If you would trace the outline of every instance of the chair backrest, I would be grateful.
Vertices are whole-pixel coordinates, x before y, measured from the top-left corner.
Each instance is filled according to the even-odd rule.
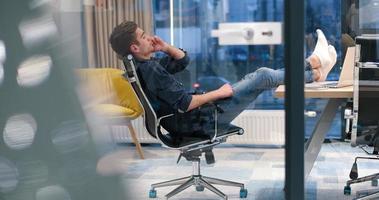
[[[133,56],[131,55],[127,55],[129,56],[123,58],[123,62],[125,66],[127,78],[133,89],[143,107],[144,113],[144,118],[145,126],[148,132],[152,137],[160,139],[161,137],[160,133],[158,133],[158,123],[157,116],[142,88],[137,74],[136,67]],[[163,142],[162,139],[161,142]]]

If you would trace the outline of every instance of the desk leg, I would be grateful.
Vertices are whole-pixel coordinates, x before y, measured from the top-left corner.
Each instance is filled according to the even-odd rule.
[[[327,104],[322,113],[315,127],[311,136],[305,145],[304,170],[304,177],[306,180],[308,176],[311,171],[319,153],[321,148],[321,146],[328,131],[329,130],[334,118],[339,106],[344,100],[345,99],[329,99]]]

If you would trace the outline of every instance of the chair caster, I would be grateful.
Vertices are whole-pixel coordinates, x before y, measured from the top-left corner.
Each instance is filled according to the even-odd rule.
[[[374,187],[378,186],[378,181],[379,180],[375,179],[371,181],[371,186],[376,186]]]
[[[198,185],[200,186],[196,186],[196,191],[200,192],[204,191],[204,186]]]
[[[344,189],[344,195],[351,195],[351,187],[349,186],[345,186]]]
[[[156,198],[157,195],[156,190],[152,189],[149,191],[149,198]]]
[[[240,198],[247,198],[248,191],[246,190],[248,189],[241,189],[240,192]]]

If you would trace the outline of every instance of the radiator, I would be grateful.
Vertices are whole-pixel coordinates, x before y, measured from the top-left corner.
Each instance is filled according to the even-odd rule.
[[[236,135],[228,138],[227,143],[232,144],[267,145],[284,145],[285,139],[284,118],[285,120],[284,110],[246,110],[239,115],[232,123],[243,128],[245,132],[244,134],[240,136]],[[131,122],[136,130],[137,136],[141,143],[158,143],[158,141],[149,135],[144,127],[143,123],[143,119],[141,117]],[[112,128],[112,132],[114,140],[119,143],[127,143],[131,142],[131,138],[129,134],[126,126],[118,126]]]

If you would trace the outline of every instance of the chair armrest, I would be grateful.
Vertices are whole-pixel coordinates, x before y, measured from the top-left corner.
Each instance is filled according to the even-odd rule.
[[[225,111],[216,103],[218,102],[209,102],[195,109],[197,109],[201,112],[202,109],[213,109],[214,125],[214,133],[212,139],[211,137],[211,142],[214,142],[216,140],[218,131],[218,113],[222,113]]]
[[[181,112],[177,111],[176,113],[169,114],[161,117],[157,119],[157,124],[158,130],[160,126],[161,128],[161,120],[162,120],[169,117],[178,117],[178,119],[187,119],[190,121],[195,120],[196,122],[202,123],[201,120],[208,120],[208,117],[212,117],[213,115],[214,123],[214,133],[209,135],[211,138],[210,137],[211,143],[215,141],[218,135],[218,113],[223,113],[224,111],[218,104],[217,102],[208,102],[210,103],[203,104],[203,105],[188,112]],[[194,112],[196,113],[191,114],[189,113]],[[196,121],[197,119],[200,121]]]
[[[157,119],[157,126],[159,127],[160,126],[160,122],[162,119],[174,116],[174,114],[170,114],[163,116]]]
[[[216,109],[218,113],[224,113],[224,110],[219,106],[217,102],[210,102],[208,103],[207,103],[199,107],[200,109],[206,107],[214,107],[215,111]]]

